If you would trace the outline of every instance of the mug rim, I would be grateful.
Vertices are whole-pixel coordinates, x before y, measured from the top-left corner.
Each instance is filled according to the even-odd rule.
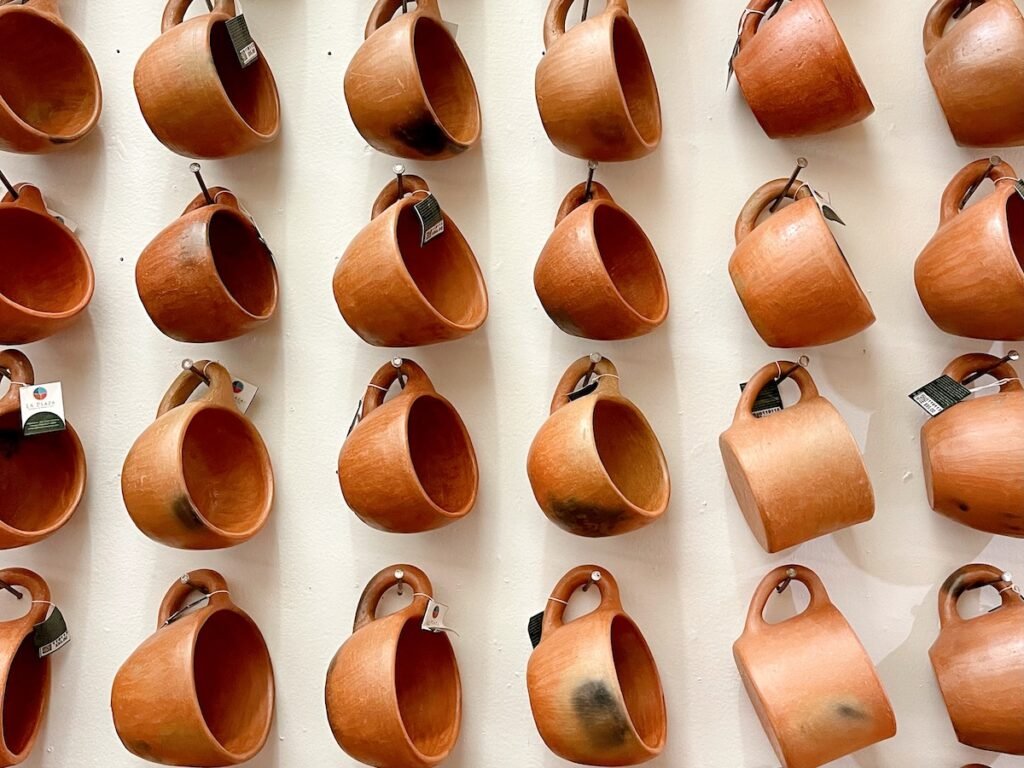
[[[268,246],[266,250],[272,276],[272,294],[269,310],[264,314],[255,314],[242,305],[225,283],[217,265],[210,237],[213,220],[219,215],[230,215],[242,224],[258,241],[259,237],[254,234],[258,231],[253,223],[239,211],[227,205],[216,203],[211,206],[205,206],[187,215],[208,213],[209,217],[205,227],[204,237],[208,260],[214,275],[224,295],[233,306],[248,319],[258,321],[265,321],[272,317],[276,310],[279,298],[279,277],[277,267]]]
[[[9,755],[13,760],[12,765],[17,765],[28,758],[37,742],[43,726],[47,709],[49,705],[50,695],[52,684],[52,667],[49,657],[34,659],[44,665],[43,674],[44,678],[39,710],[34,713],[35,721],[22,750],[16,752],[10,748],[7,742],[6,734],[0,728],[0,755]],[[16,656],[22,645],[30,639],[31,631],[20,637],[16,647],[4,666],[3,672],[5,679],[5,685],[0,691],[0,703],[3,700],[11,667]],[[15,622],[23,620],[23,616],[14,619]]]
[[[637,125],[625,93],[622,83],[622,78],[615,56],[615,43],[614,38],[616,25],[620,23],[627,23],[634,42],[639,44],[639,49],[643,54],[647,72],[651,79],[657,95],[657,86],[652,64],[643,39],[635,22],[630,15],[617,6],[602,14],[609,19],[607,26],[608,41],[616,74],[616,87],[623,113],[636,139],[649,152],[653,151],[660,143],[661,131],[657,131],[657,136],[650,142]],[[658,110],[658,121],[661,122],[660,96],[656,103]]]

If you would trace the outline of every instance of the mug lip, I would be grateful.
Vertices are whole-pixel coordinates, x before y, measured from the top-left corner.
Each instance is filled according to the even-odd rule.
[[[662,707],[664,713],[664,689],[653,653],[645,636],[637,623],[623,609],[619,609],[612,612],[608,623],[609,645],[611,641],[611,635],[616,621],[623,621],[628,624],[642,643],[645,657],[650,666],[655,670]],[[631,731],[639,744],[651,755],[658,755],[663,748],[666,741],[666,733],[664,727],[661,731],[660,738],[655,743],[650,743],[641,736],[637,728],[632,714],[626,706]],[[625,705],[625,695],[618,677],[618,670],[616,667],[616,686],[619,694]]]
[[[50,689],[52,682],[52,667],[49,656],[37,660],[44,665],[44,688],[42,696],[40,709],[36,714],[35,722],[23,749],[17,753],[8,746],[5,733],[0,728],[0,756],[7,756],[7,760],[12,760],[11,765],[18,765],[30,755],[32,751],[44,724],[46,711],[49,703]],[[9,675],[11,664],[13,660],[13,655],[5,666],[4,673],[5,678]],[[18,649],[30,637],[31,631],[22,636],[18,644]],[[26,617],[22,616],[14,619],[13,621],[21,621]]]
[[[258,231],[251,221],[239,211],[230,206],[218,203],[203,207],[195,211],[190,211],[187,215],[207,213],[209,217],[204,235],[207,252],[214,276],[227,299],[239,312],[249,319],[257,321],[264,321],[272,317],[276,310],[279,298],[279,277],[276,263],[267,247],[267,256],[273,277],[272,298],[268,312],[264,314],[256,314],[243,307],[225,283],[216,264],[216,260],[210,240],[210,230],[214,218],[219,215],[230,215],[243,224],[252,235]]]
[[[634,136],[645,149],[652,152],[660,143],[660,131],[653,141],[648,141],[635,122],[622,85],[622,81],[617,63],[614,59],[614,37],[615,25],[623,20],[628,23],[631,33],[639,44],[644,56],[645,62],[653,80],[654,80],[653,66],[638,27],[632,17],[619,6],[610,9],[601,15],[608,17],[607,28],[608,42],[613,55],[613,64],[615,64],[617,93],[626,119],[633,132]],[[659,122],[661,118],[660,101],[658,104]],[[600,16],[592,20],[600,20]]]

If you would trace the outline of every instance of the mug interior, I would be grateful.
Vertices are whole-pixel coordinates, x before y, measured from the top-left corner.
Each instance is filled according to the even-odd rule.
[[[1024,270],[1024,198],[1017,194],[1011,194],[1007,200],[1006,210],[1008,229],[1011,248],[1022,270]]]
[[[602,262],[613,284],[626,303],[638,314],[648,321],[655,321],[664,316],[667,309],[667,298],[662,279],[661,268],[653,248],[637,224],[616,205],[597,205],[594,212],[594,234]]]
[[[662,690],[655,662],[645,640],[638,629],[629,619],[620,615],[613,620],[611,628],[611,647],[618,681],[630,720],[640,739],[648,748],[657,749],[665,739],[665,723]]]
[[[17,530],[30,534],[49,530],[59,525],[74,509],[81,493],[84,479],[79,470],[80,455],[72,433],[65,431],[47,433],[27,438],[17,431],[0,432],[0,497],[4,500],[0,507],[0,522]]]
[[[468,145],[474,142],[480,130],[480,118],[474,82],[470,71],[455,41],[440,23],[430,18],[421,17],[416,20],[413,30],[413,51],[426,99],[443,128],[455,142]]]
[[[450,642],[444,633],[424,632],[421,627],[421,619],[417,618],[406,622],[399,637],[395,658],[395,680],[398,705],[403,725],[410,740],[419,752],[429,758],[441,757],[451,749],[458,734],[460,705],[460,684],[456,661]]]
[[[211,26],[209,42],[215,67],[222,85],[230,102],[239,115],[255,133],[266,136],[273,134],[277,128],[279,120],[279,104],[273,76],[262,53],[257,60],[245,69],[240,65],[224,21],[218,21]]]
[[[410,454],[417,478],[432,502],[450,514],[464,510],[472,502],[476,486],[476,476],[473,449],[459,417],[450,405],[435,397],[423,396],[416,399],[409,411],[407,429]]]
[[[627,15],[617,15],[612,26],[612,45],[618,78],[628,112],[639,134],[647,144],[652,144],[658,140],[660,117],[659,99],[653,71],[645,47],[638,31]]]
[[[217,210],[211,217],[209,227],[209,243],[215,267],[224,287],[237,304],[247,313],[258,318],[267,318],[273,312],[276,302],[276,273],[271,254],[260,240],[254,227],[243,220],[241,216],[225,210]]]
[[[17,756],[28,748],[39,727],[45,703],[48,680],[48,663],[46,659],[38,659],[31,634],[23,640],[12,661],[4,690],[2,711],[3,741],[10,752]]]
[[[269,654],[259,631],[245,618],[234,612],[222,610],[215,613],[203,624],[196,639],[193,657],[193,673],[197,699],[206,725],[222,747],[233,754],[249,754],[259,749],[265,737],[272,711],[272,669]]]
[[[664,481],[664,469],[660,448],[650,428],[634,408],[617,400],[601,399],[594,405],[593,418],[593,430],[596,447],[605,470],[618,491],[633,505],[648,512],[658,511],[663,505],[668,491]]]
[[[74,237],[58,225],[56,221],[42,214],[13,206],[6,206],[0,212],[0,241],[5,244],[0,250],[0,296],[33,312],[45,314],[62,314],[74,312],[87,303],[91,295],[92,279],[91,269]]]
[[[33,12],[10,11],[0,15],[0,88],[0,97],[17,117],[36,130],[55,138],[72,139],[90,126],[98,111],[100,95],[96,84],[94,67],[84,47],[70,32],[53,22]]]

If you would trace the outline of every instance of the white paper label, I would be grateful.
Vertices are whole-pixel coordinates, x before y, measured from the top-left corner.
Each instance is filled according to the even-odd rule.
[[[25,435],[29,436],[65,430],[66,424],[61,382],[22,386],[19,392],[23,430]]]
[[[434,632],[450,632],[457,635],[459,633],[446,625],[445,620],[449,607],[432,599],[428,601],[427,609],[421,627],[424,630]]]
[[[247,412],[258,391],[258,387],[243,380],[235,378],[232,382],[233,397],[236,405],[242,413]]]

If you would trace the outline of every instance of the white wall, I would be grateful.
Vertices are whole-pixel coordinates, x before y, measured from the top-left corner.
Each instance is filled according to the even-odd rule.
[[[363,224],[393,162],[366,147],[349,121],[342,94],[342,73],[359,42],[370,2],[244,2],[249,24],[278,76],[285,120],[279,142],[248,157],[203,164],[208,183],[231,187],[256,217],[276,252],[283,290],[279,316],[251,337],[205,347],[174,344],[152,327],[135,293],[133,267],[142,248],[196,194],[186,161],[165,150],[146,130],[131,89],[133,64],[160,28],[161,1],[63,3],[96,59],[106,91],[101,129],[74,151],[48,157],[0,156],[8,177],[40,184],[53,207],[76,219],[97,271],[97,293],[85,320],[66,333],[26,348],[42,380],[63,379],[70,417],[86,444],[90,476],[87,500],[73,521],[53,539],[2,558],[45,574],[70,623],[74,643],[56,657],[52,708],[30,767],[142,766],[120,747],[108,709],[109,685],[118,666],[153,629],[158,603],[170,583],[188,568],[213,567],[227,575],[236,599],[263,627],[276,663],[279,696],[271,740],[253,766],[353,765],[332,740],[323,709],[323,680],[330,657],[348,634],[357,597],[368,578],[384,565],[405,561],[423,566],[451,611],[466,695],[463,734],[450,766],[558,766],[535,733],[525,688],[526,623],[567,568],[592,561],[611,569],[660,662],[670,715],[669,745],[655,766],[767,767],[777,764],[738,680],[730,653],[756,583],[774,565],[794,560],[816,569],[877,662],[900,721],[897,738],[835,765],[868,768],[909,765],[953,768],[975,760],[999,768],[1021,768],[1022,758],[992,757],[957,745],[934,683],[926,652],[937,632],[936,587],[956,566],[981,560],[1024,575],[1023,544],[959,527],[928,510],[919,458],[918,431],[925,415],[906,397],[959,354],[988,347],[939,333],[920,308],[912,281],[912,262],[935,228],[941,190],[959,167],[988,153],[955,147],[927,82],[920,39],[928,1],[835,0],[830,5],[878,107],[864,124],[816,139],[772,142],[761,133],[736,88],[724,92],[725,68],[742,3],[635,0],[634,10],[659,78],[666,126],[662,147],[642,162],[599,168],[598,178],[645,227],[663,259],[671,290],[672,314],[663,328],[645,339],[600,345],[566,336],[550,324],[532,290],[532,269],[565,191],[585,175],[585,163],[559,154],[547,141],[533,103],[533,70],[540,56],[544,2],[441,0],[476,76],[485,118],[482,146],[444,164],[415,164],[476,250],[488,282],[492,313],[482,332],[456,343],[410,352],[460,410],[476,442],[482,490],[473,516],[440,532],[403,538],[370,530],[345,509],[335,475],[336,455],[368,376],[393,353],[363,344],[344,324],[331,298],[331,274],[347,242]],[[749,534],[728,487],[715,440],[732,418],[740,382],[775,356],[752,331],[727,277],[734,219],[753,188],[790,170],[797,154],[811,160],[805,177],[829,193],[848,226],[836,232],[878,314],[878,324],[854,339],[810,352],[812,375],[861,436],[879,504],[874,522],[777,556],[766,556]],[[127,448],[150,421],[182,358],[211,356],[262,388],[251,411],[276,463],[278,498],[269,526],[254,540],[229,552],[179,552],[152,543],[134,528],[121,503],[118,477]],[[660,435],[672,472],[675,496],[663,522],[626,537],[597,541],[574,538],[550,525],[533,502],[524,457],[567,363],[595,349],[618,364],[625,393],[642,407]],[[1024,171],[1024,151],[1000,153]]]

